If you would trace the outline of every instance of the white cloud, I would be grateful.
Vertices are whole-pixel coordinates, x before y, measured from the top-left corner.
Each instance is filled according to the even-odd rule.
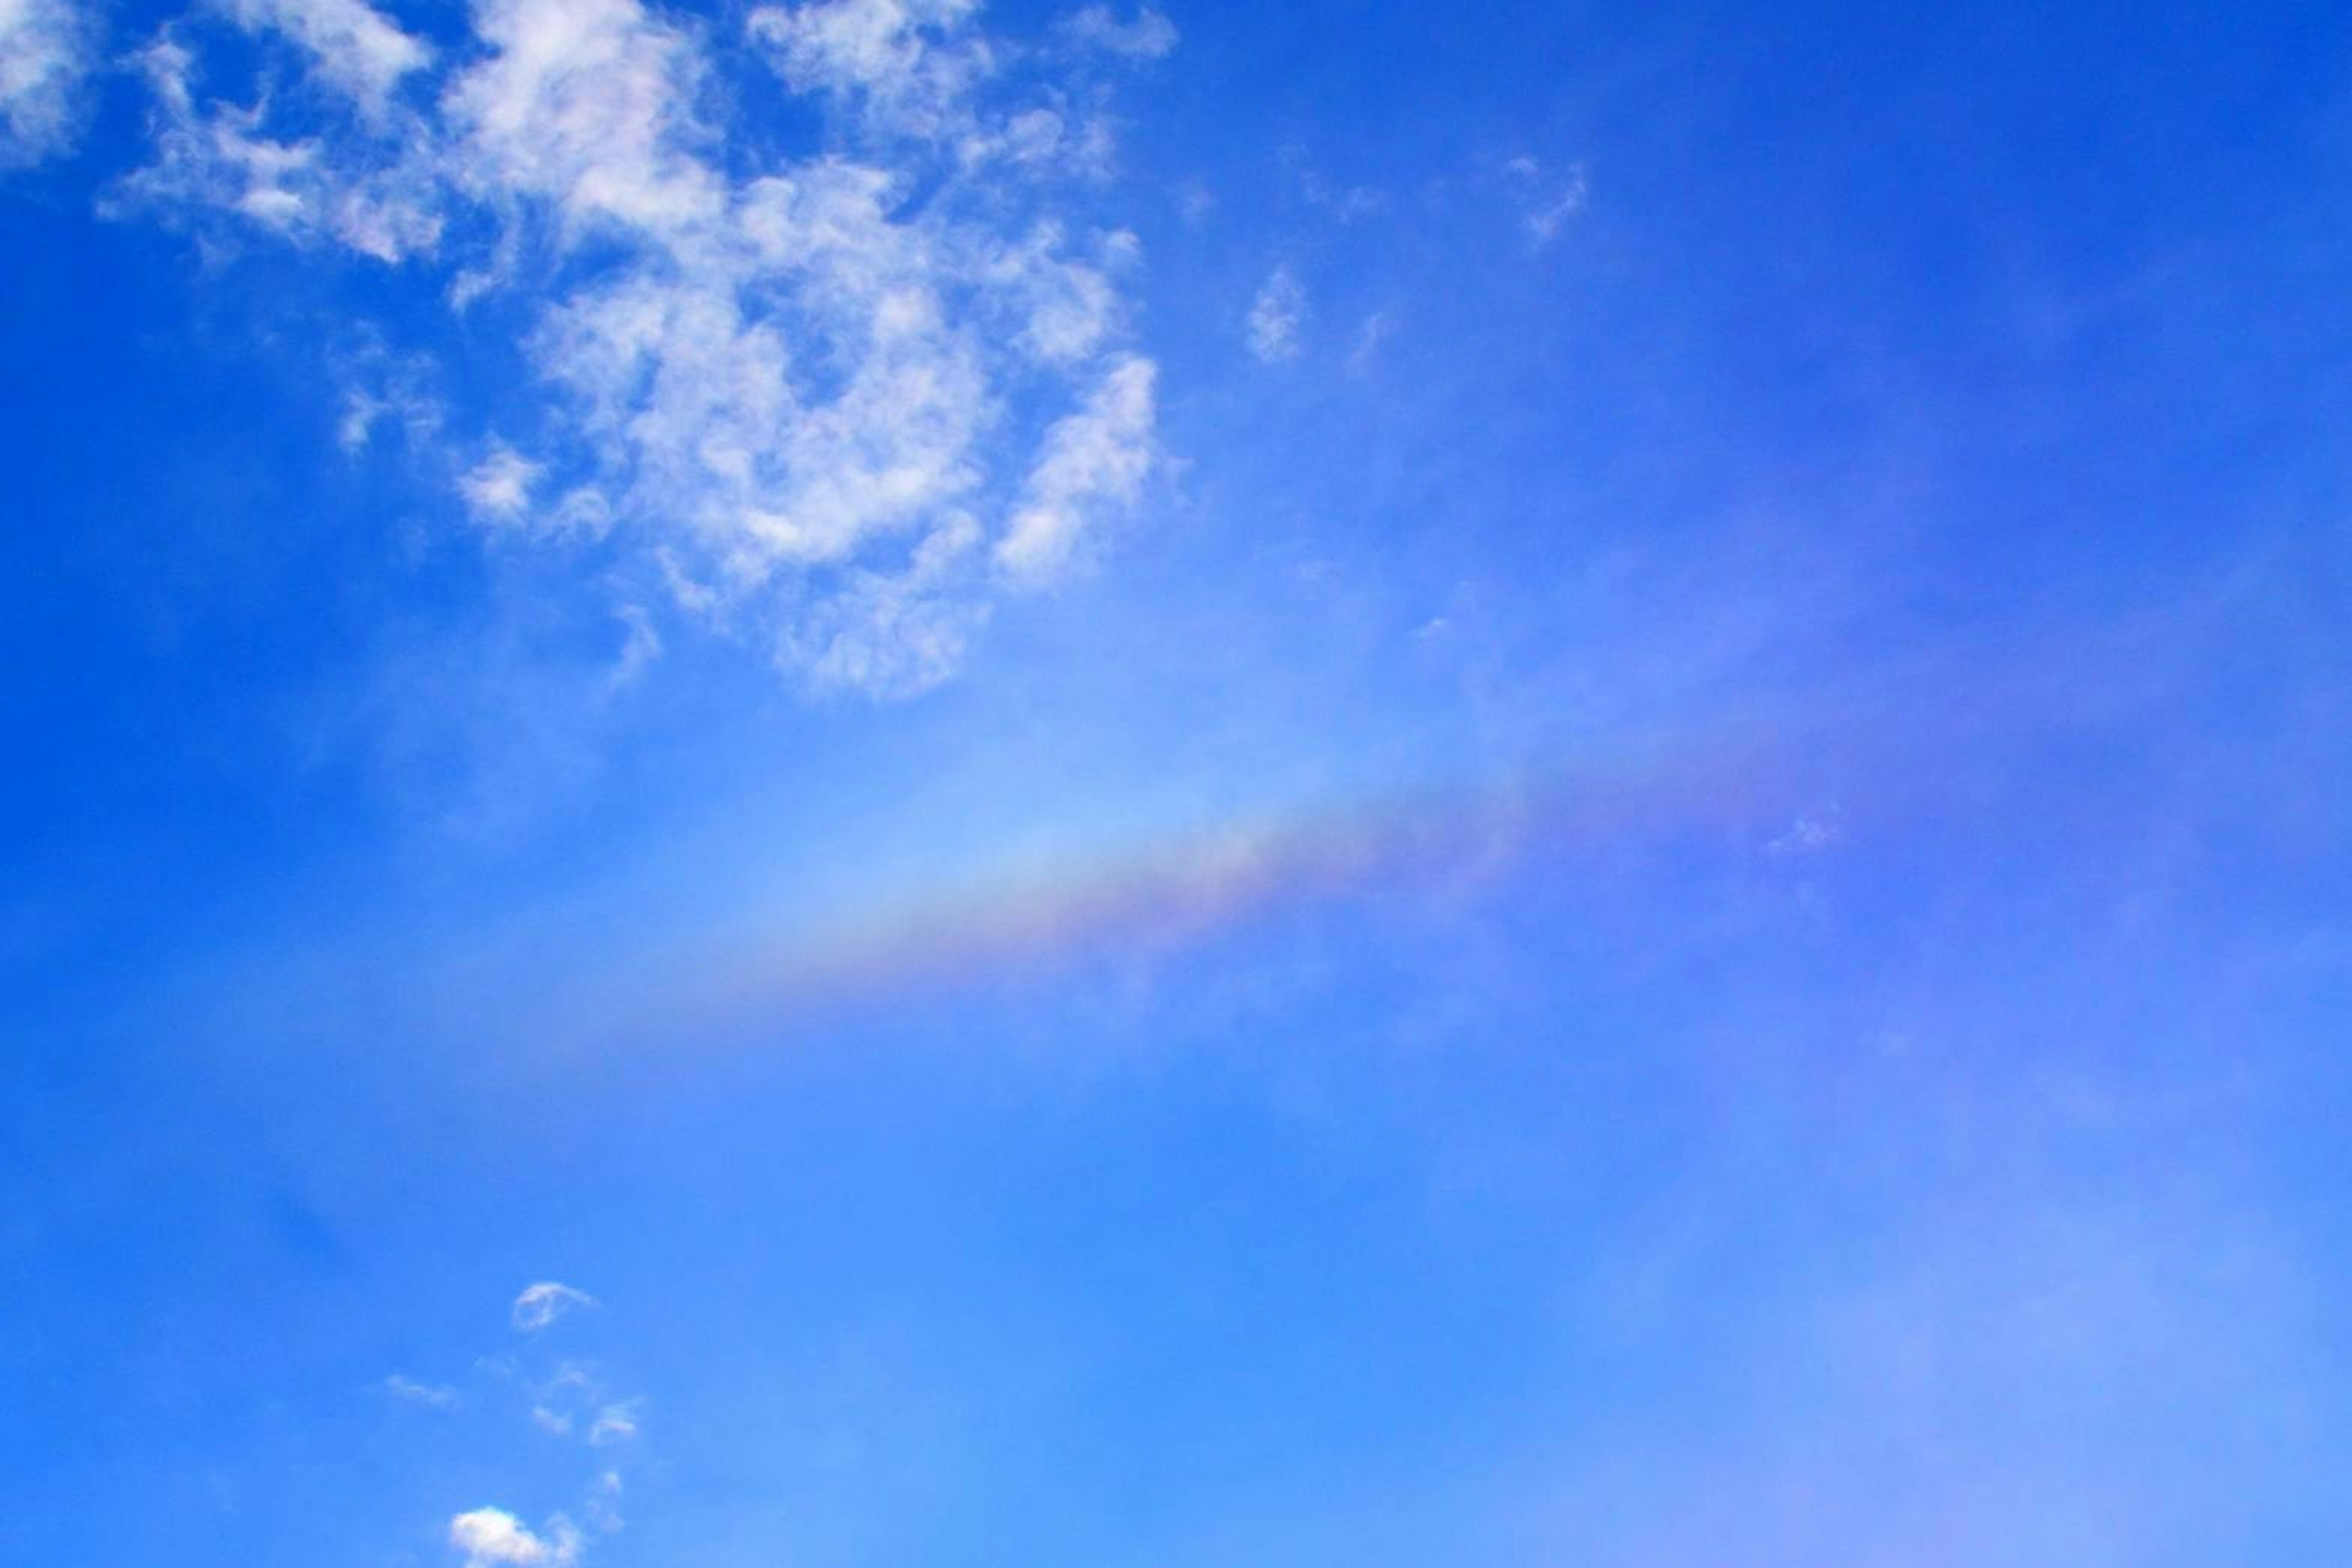
[[[1048,433],[1041,456],[1030,477],[1024,503],[997,548],[998,563],[1016,578],[1032,581],[1051,575],[1072,553],[1084,530],[1104,503],[1125,504],[1135,499],[1153,466],[1156,370],[1150,361],[1131,357],[1115,363],[1081,410],[1061,420]]]
[[[532,430],[530,457],[477,436],[454,490],[476,518],[537,534],[617,530],[639,565],[625,580],[716,626],[772,637],[785,668],[816,685],[904,694],[947,678],[989,611],[991,559],[1034,582],[1105,507],[1133,500],[1150,446],[1150,366],[1126,343],[1129,314],[1118,283],[1138,248],[1132,234],[1090,231],[1055,210],[1063,185],[1108,170],[1108,130],[1092,97],[1050,79],[1051,52],[999,47],[974,26],[975,0],[811,0],[754,10],[737,42],[770,59],[788,90],[813,95],[842,133],[812,156],[763,159],[739,87],[714,89],[719,25],[675,23],[636,0],[473,0],[473,44],[446,64],[358,0],[230,0],[233,16],[272,38],[345,114],[285,119],[278,103],[207,100],[190,49],[168,31],[145,51],[154,154],[121,189],[115,211],[155,210],[218,244],[236,229],[442,272],[456,307],[497,293],[530,323],[520,346],[535,378],[520,406],[441,407],[447,425]],[[1127,56],[1160,37],[1150,11],[1125,24],[1083,11],[1069,26]],[[342,438],[361,444],[383,408],[354,400]]]
[[[1843,833],[1841,809],[1833,804],[1823,811],[1799,816],[1785,831],[1774,837],[1766,846],[1768,853],[1780,858],[1801,857],[1830,848],[1839,842]]]
[[[449,84],[443,104],[449,175],[461,188],[495,205],[524,199],[551,203],[573,239],[604,225],[673,237],[719,218],[724,205],[723,182],[694,152],[708,137],[694,110],[706,67],[693,39],[632,0],[478,0],[472,12],[476,35],[490,52]]]
[[[1295,359],[1298,353],[1297,338],[1308,308],[1304,287],[1286,265],[1276,268],[1261,287],[1253,303],[1247,324],[1247,341],[1252,353],[1263,362],[1273,363]]]
[[[663,652],[663,639],[649,613],[641,605],[625,603],[615,613],[625,630],[624,644],[606,677],[607,691],[618,691],[634,684]]]
[[[150,87],[153,160],[122,182],[119,192],[101,205],[113,217],[151,210],[192,226],[225,214],[300,247],[337,245],[390,265],[436,248],[445,219],[419,149],[391,128],[355,138],[350,146],[334,145],[319,136],[283,140],[266,132],[267,108],[204,101],[197,93],[197,62],[189,49],[166,34],[134,57]]]
[[[1177,46],[1179,36],[1173,25],[1162,14],[1148,6],[1139,9],[1131,21],[1120,22],[1108,5],[1089,5],[1064,20],[1061,27],[1067,37],[1082,44],[1117,55],[1138,58],[1155,58],[1165,56]]]
[[[384,1387],[391,1395],[404,1402],[443,1410],[453,1410],[460,1405],[461,1397],[456,1389],[444,1386],[427,1384],[395,1373],[385,1379]]]
[[[636,1405],[633,1402],[605,1405],[599,1410],[586,1435],[591,1446],[603,1447],[629,1440],[637,1435]]]
[[[619,1508],[624,1481],[619,1472],[608,1469],[602,1473],[585,1505],[585,1510],[590,1524],[601,1532],[608,1534],[622,1531],[625,1522]]]
[[[298,42],[316,62],[320,76],[372,112],[380,112],[403,78],[425,67],[432,51],[361,0],[227,0],[232,14],[248,29],[273,28]]]
[[[0,168],[28,164],[64,149],[74,134],[79,116],[81,86],[89,69],[94,50],[94,30],[84,13],[69,0],[0,0]]]
[[[1548,175],[1540,163],[1531,156],[1518,155],[1503,164],[1504,174],[1520,192],[1523,223],[1530,238],[1538,248],[1549,244],[1571,218],[1583,210],[1589,197],[1589,183],[1583,163],[1571,164],[1564,174],[1555,178]]]
[[[531,506],[532,492],[544,471],[542,466],[525,458],[510,449],[500,445],[457,479],[457,487],[468,508],[478,518],[495,522],[511,522],[525,517]]]
[[[534,1283],[520,1292],[511,1306],[512,1325],[520,1331],[533,1332],[543,1330],[573,1309],[596,1307],[599,1303],[591,1295],[562,1284],[552,1281]]]
[[[467,1568],[490,1568],[500,1564],[509,1568],[568,1568],[579,1559],[581,1543],[576,1528],[560,1515],[550,1521],[545,1535],[535,1533],[510,1513],[496,1508],[481,1508],[457,1515],[451,1521],[448,1537],[452,1545],[465,1553]]]
[[[890,135],[939,136],[966,122],[965,92],[992,68],[992,54],[984,43],[966,34],[962,26],[977,8],[977,0],[805,0],[803,4],[761,7],[748,17],[748,31],[770,48],[785,80],[797,90],[831,92],[853,100],[867,129]]]
[[[431,389],[433,365],[418,356],[396,356],[386,351],[380,334],[362,330],[349,345],[340,345],[331,353],[331,365],[341,394],[341,412],[337,427],[337,443],[349,454],[363,450],[385,424],[396,426],[413,447],[425,448],[437,437],[445,418],[443,405]]]

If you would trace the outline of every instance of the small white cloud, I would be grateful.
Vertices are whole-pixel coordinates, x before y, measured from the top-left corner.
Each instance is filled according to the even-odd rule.
[[[1090,5],[1063,20],[1061,31],[1073,41],[1108,53],[1130,58],[1158,58],[1170,53],[1180,40],[1176,27],[1162,14],[1148,6],[1139,9],[1131,21],[1120,22],[1108,5]]]
[[[378,334],[362,331],[352,345],[334,351],[331,361],[336,379],[341,384],[342,411],[337,427],[337,443],[346,453],[357,453],[373,442],[379,428],[388,423],[396,426],[413,449],[423,450],[437,437],[444,418],[441,404],[430,390],[434,368],[431,361],[420,355],[395,355],[388,351]]]
[[[625,630],[625,642],[606,678],[606,690],[617,692],[634,684],[663,653],[663,640],[649,614],[641,605],[624,604],[615,613]]]
[[[380,112],[401,79],[428,64],[432,51],[360,0],[230,0],[229,11],[247,30],[274,29],[295,40],[314,60],[320,76],[371,112]]]
[[[1040,459],[1031,474],[1024,501],[997,549],[997,563],[1010,574],[1034,583],[1047,577],[1068,560],[1097,507],[1132,502],[1150,472],[1157,453],[1154,444],[1156,365],[1132,355],[1116,363],[1080,411],[1061,420],[1047,434]]]
[[[1584,208],[1589,195],[1589,183],[1583,163],[1573,163],[1560,178],[1548,178],[1542,165],[1531,156],[1520,155],[1505,163],[1502,172],[1521,192],[1524,227],[1538,249],[1551,242],[1568,222]]]
[[[510,523],[524,518],[530,506],[532,489],[542,472],[541,466],[500,445],[457,480],[457,487],[470,511],[486,521]]]
[[[462,1401],[457,1390],[446,1386],[427,1384],[396,1373],[387,1377],[383,1386],[392,1396],[405,1403],[443,1410],[456,1409]]]
[[[1247,341],[1252,353],[1262,362],[1272,363],[1295,360],[1299,351],[1297,338],[1308,309],[1304,287],[1286,264],[1276,268],[1261,287],[1252,305],[1247,324]]]
[[[567,1568],[578,1560],[581,1543],[576,1528],[560,1515],[550,1521],[545,1535],[533,1532],[510,1513],[498,1508],[482,1508],[457,1515],[451,1521],[449,1539],[452,1545],[466,1554],[466,1568]]]
[[[541,1331],[574,1309],[598,1307],[595,1298],[568,1286],[551,1281],[532,1284],[523,1290],[512,1304],[511,1318],[514,1328],[521,1332]]]
[[[605,1405],[599,1410],[587,1434],[587,1439],[592,1446],[603,1447],[629,1440],[637,1435],[636,1406],[635,1402]]]
[[[1842,810],[1834,805],[1820,812],[1801,815],[1786,830],[1770,840],[1766,847],[1768,853],[1781,858],[1800,857],[1818,852],[1834,846],[1843,837]]]
[[[64,149],[72,139],[80,117],[82,86],[90,68],[95,37],[89,16],[68,0],[0,0],[0,168],[28,164]]]
[[[608,1469],[602,1474],[584,1507],[590,1524],[600,1532],[609,1534],[622,1531],[625,1522],[619,1508],[623,1489],[622,1476],[616,1471]]]
[[[533,1422],[551,1436],[568,1436],[573,1428],[572,1419],[568,1415],[543,1405],[535,1405],[530,1412]]]

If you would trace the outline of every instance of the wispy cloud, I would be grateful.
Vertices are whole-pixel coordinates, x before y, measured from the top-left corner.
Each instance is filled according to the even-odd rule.
[[[1359,330],[1355,344],[1349,354],[1349,363],[1350,370],[1360,374],[1370,369],[1381,346],[1394,332],[1394,321],[1388,310],[1375,310],[1365,318]]]
[[[1299,351],[1298,336],[1308,308],[1305,289],[1288,265],[1277,267],[1260,288],[1253,302],[1247,323],[1247,342],[1252,353],[1264,363],[1274,363],[1296,359]]]
[[[383,1387],[393,1397],[405,1403],[443,1410],[454,1410],[461,1405],[462,1397],[456,1389],[441,1385],[428,1384],[396,1373],[385,1378]]]
[[[95,31],[87,14],[69,0],[0,0],[0,168],[28,164],[62,150],[71,140],[79,117],[81,87],[89,68],[95,46]]]
[[[573,1310],[598,1306],[596,1300],[584,1292],[560,1283],[549,1281],[531,1284],[520,1292],[511,1306],[511,1320],[516,1331],[526,1332],[540,1332]]]
[[[1139,58],[1155,58],[1170,53],[1179,41],[1177,30],[1165,16],[1148,6],[1139,9],[1130,20],[1120,21],[1108,5],[1089,5],[1066,19],[1061,27],[1065,36],[1079,43],[1114,54]]]
[[[1525,154],[1509,159],[1503,166],[1503,174],[1517,192],[1525,230],[1538,249],[1553,241],[1569,221],[1583,210],[1589,196],[1589,182],[1583,163],[1578,163],[1559,173],[1549,172],[1538,159]]]
[[[1023,503],[997,550],[998,563],[1016,577],[1033,581],[1054,574],[1068,558],[1089,521],[1105,504],[1132,501],[1154,464],[1155,368],[1150,361],[1131,356],[1114,363],[1081,410],[1062,419],[1049,430],[1027,485]]]
[[[151,158],[117,188],[110,212],[159,214],[217,247],[251,234],[438,276],[457,310],[495,295],[521,309],[527,395],[448,416],[530,438],[478,437],[448,471],[455,494],[475,516],[544,540],[583,523],[619,529],[636,563],[637,605],[770,638],[781,665],[814,685],[915,691],[950,674],[998,589],[1060,565],[1108,510],[1132,501],[1151,465],[1151,365],[1129,344],[1120,282],[1138,244],[1058,210],[1109,169],[1108,110],[1069,52],[1020,47],[982,31],[973,0],[819,0],[753,9],[738,31],[674,20],[637,0],[474,0],[469,47],[438,51],[361,0],[232,0],[227,16],[278,56],[300,89],[242,103],[208,97],[194,28],[167,27],[139,57],[150,86]],[[756,94],[711,88],[732,50],[828,118],[824,152],[751,162],[732,150],[760,145]],[[1173,27],[1148,9],[1124,21],[1100,6],[1069,17],[1059,35],[1116,58],[1148,58],[1173,47]],[[370,416],[361,409],[344,438],[363,440]]]
[[[492,521],[514,521],[526,516],[531,509],[533,490],[544,468],[522,457],[509,447],[498,447],[458,479],[457,488],[475,516]]]
[[[593,1447],[603,1447],[627,1441],[636,1436],[638,1430],[635,1402],[604,1405],[599,1410],[587,1433],[587,1440]]]
[[[312,58],[320,77],[370,110],[382,110],[403,78],[424,68],[432,58],[430,48],[358,0],[228,0],[228,9],[247,29],[273,28],[297,43]]]

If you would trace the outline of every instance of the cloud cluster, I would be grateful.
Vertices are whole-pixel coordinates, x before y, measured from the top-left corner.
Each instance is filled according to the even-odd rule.
[[[507,1509],[486,1505],[457,1513],[448,1521],[447,1541],[464,1558],[465,1568],[574,1568],[594,1539],[622,1531],[623,1476],[611,1462],[614,1451],[625,1451],[639,1436],[642,1399],[611,1397],[594,1364],[566,1359],[536,1372],[503,1354],[476,1362],[476,1370],[522,1400],[532,1425],[546,1435],[598,1451],[599,1467],[578,1509],[589,1530],[584,1532],[569,1513],[555,1512],[536,1531]],[[511,1305],[513,1331],[534,1338],[569,1311],[599,1305],[588,1293],[554,1282],[539,1282],[522,1289]],[[394,1373],[383,1384],[396,1400],[455,1414],[469,1403],[458,1391]]]
[[[453,491],[478,521],[525,537],[621,537],[642,615],[651,605],[758,637],[787,668],[815,684],[888,694],[919,690],[950,673],[994,597],[1048,582],[1088,552],[1105,517],[1135,501],[1156,460],[1153,365],[1129,344],[1123,286],[1139,260],[1132,235],[1076,224],[1067,210],[1111,168],[1104,66],[1165,53],[1174,30],[1148,9],[1124,20],[1098,5],[1066,18],[1046,44],[1018,46],[982,32],[976,0],[806,0],[751,9],[739,27],[674,17],[635,0],[472,0],[465,44],[436,48],[361,0],[229,0],[223,13],[284,77],[246,103],[208,98],[194,23],[170,26],[138,56],[151,89],[152,155],[118,190],[111,210],[158,214],[218,244],[256,230],[325,258],[340,253],[440,277],[454,311],[494,297],[520,307],[529,390],[478,409],[448,457]],[[815,151],[768,153],[793,99],[823,125]],[[763,66],[769,100],[741,83]]]
[[[71,0],[0,0],[0,169],[28,164],[63,149],[70,138],[78,117],[79,89],[89,69],[94,49],[93,32]]]

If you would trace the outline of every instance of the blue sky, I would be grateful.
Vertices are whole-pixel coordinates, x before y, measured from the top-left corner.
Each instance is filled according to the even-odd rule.
[[[0,1559],[47,1565],[1005,1565],[2312,1564],[2350,1555],[2352,1115],[2352,19],[2309,7],[1461,7],[814,1],[696,10],[607,0],[234,0],[193,6],[0,0]]]

